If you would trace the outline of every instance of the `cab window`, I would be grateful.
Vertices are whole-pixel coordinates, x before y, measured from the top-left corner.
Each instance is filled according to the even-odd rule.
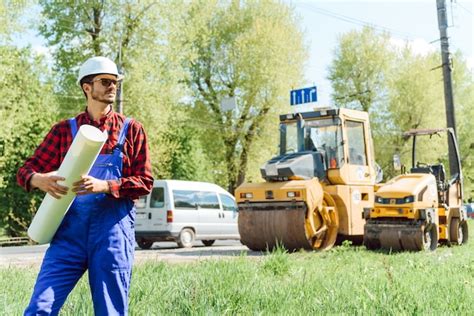
[[[362,122],[346,121],[346,128],[348,141],[349,155],[349,164],[356,165],[367,165],[366,148],[364,130],[364,126]]]
[[[153,188],[150,201],[150,207],[153,208],[160,208],[164,207],[164,188],[160,187],[156,188]]]
[[[223,210],[232,211],[237,211],[237,207],[235,202],[232,198],[228,196],[223,194],[219,194],[222,204]]]
[[[326,161],[327,167],[331,169],[336,168],[340,168],[344,162],[342,135],[342,128],[340,118],[328,118],[310,121],[306,121],[305,126],[305,137],[304,141],[305,145],[305,150],[313,151],[317,151],[323,154]]]
[[[280,153],[282,154],[286,154],[293,153],[297,152],[298,145],[297,144],[297,124],[294,122],[290,123],[287,123],[286,126],[280,126],[280,129],[284,128],[283,133],[283,137],[285,137],[285,148],[283,148],[283,152]]]

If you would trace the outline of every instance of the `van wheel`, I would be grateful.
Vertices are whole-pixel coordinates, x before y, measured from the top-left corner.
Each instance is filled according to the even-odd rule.
[[[141,239],[137,240],[137,242],[138,246],[142,249],[150,249],[153,244],[153,241],[145,239]]]
[[[195,240],[195,235],[193,230],[189,228],[184,228],[180,233],[180,234],[178,238],[177,243],[180,248],[190,248],[193,246],[194,238]]]
[[[215,241],[216,240],[202,240],[202,242],[205,246],[209,246],[208,247],[213,245]]]

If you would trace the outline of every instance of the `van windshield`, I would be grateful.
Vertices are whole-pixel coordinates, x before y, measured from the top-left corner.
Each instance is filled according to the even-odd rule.
[[[219,194],[222,204],[224,210],[231,211],[237,211],[237,207],[235,202],[232,198],[228,196],[223,194]]]

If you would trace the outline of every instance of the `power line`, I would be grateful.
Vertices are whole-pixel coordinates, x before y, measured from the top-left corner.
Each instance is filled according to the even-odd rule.
[[[343,21],[361,26],[365,26],[370,27],[378,31],[387,32],[401,36],[411,40],[416,36],[390,28],[373,23],[340,14],[324,9],[312,6],[311,4],[300,4],[300,6],[303,6],[314,12],[334,18]]]
[[[458,2],[455,2],[455,4],[464,10],[471,15],[472,15],[474,16],[473,12],[466,8]]]
[[[209,129],[219,130],[222,131],[222,125],[204,120],[200,120],[195,118],[181,118],[179,119],[171,120],[171,122],[176,122],[190,125],[196,128],[199,128],[204,130]],[[232,132],[243,132],[247,134],[254,135],[262,134],[260,131],[250,132],[245,128],[237,128],[234,126],[228,126]],[[64,95],[55,95],[55,97],[67,99],[84,100],[84,96]],[[76,113],[76,111],[71,109],[68,113]],[[123,102],[126,103],[130,102],[130,100],[124,99]]]

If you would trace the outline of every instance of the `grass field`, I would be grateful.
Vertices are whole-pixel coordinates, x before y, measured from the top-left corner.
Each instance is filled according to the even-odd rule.
[[[135,266],[130,297],[130,315],[270,315],[274,314],[291,315],[333,314],[360,315],[474,315],[474,241],[466,245],[458,247],[440,247],[435,252],[407,253],[387,253],[366,251],[364,247],[340,246],[326,252],[303,252],[288,254],[280,249],[263,257],[248,257],[244,254],[234,259],[222,261],[212,260],[194,263],[174,264],[148,262]],[[0,269],[0,310],[2,315],[20,315],[28,302],[38,269],[11,267]],[[84,277],[68,298],[61,315],[94,315],[86,278]],[[470,226],[471,233],[474,228],[472,220]]]

